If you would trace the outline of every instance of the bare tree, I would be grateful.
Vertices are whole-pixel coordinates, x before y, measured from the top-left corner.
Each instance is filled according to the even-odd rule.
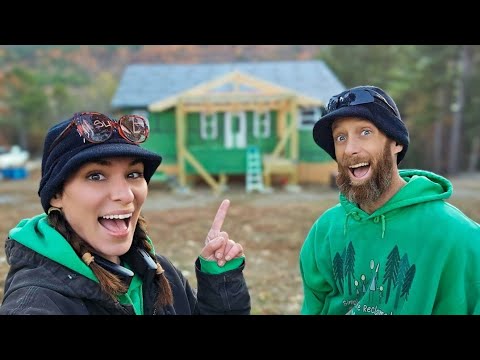
[[[443,143],[444,127],[444,120],[448,111],[448,107],[447,92],[445,87],[440,86],[437,93],[438,109],[437,117],[434,121],[433,128],[433,171],[438,173],[442,173],[444,169],[443,166],[443,149],[444,141]]]
[[[449,155],[447,168],[449,174],[457,174],[460,168],[459,164],[462,144],[460,139],[463,120],[467,85],[471,71],[472,55],[469,45],[465,45],[460,48],[459,65],[459,74],[457,84],[457,100],[455,106],[451,129],[451,133],[452,135],[448,155]]]

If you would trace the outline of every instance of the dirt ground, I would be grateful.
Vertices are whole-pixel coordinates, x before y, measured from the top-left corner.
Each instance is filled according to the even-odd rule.
[[[311,225],[322,212],[338,201],[338,193],[326,186],[303,186],[299,192],[289,192],[277,186],[272,194],[246,193],[242,182],[231,183],[228,190],[224,195],[216,196],[204,185],[198,185],[188,194],[176,194],[165,188],[152,184],[143,212],[149,223],[149,232],[157,251],[169,257],[184,273],[195,286],[196,282],[193,270],[193,264],[202,247],[207,232],[210,227],[217,209],[223,198],[231,199],[231,204],[223,229],[228,232],[231,238],[241,243],[244,247],[247,260],[245,274],[252,298],[252,314],[299,314],[303,294],[298,267],[298,254],[302,243]],[[5,257],[3,243],[9,229],[15,226],[20,219],[33,216],[42,211],[37,193],[39,177],[37,172],[32,171],[27,179],[14,181],[0,180],[0,298],[3,294],[4,279],[8,268]],[[480,222],[480,174],[470,174],[451,179],[454,186],[454,194],[450,202],[461,209],[476,221]]]

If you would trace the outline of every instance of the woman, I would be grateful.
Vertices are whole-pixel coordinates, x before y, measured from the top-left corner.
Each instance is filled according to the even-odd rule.
[[[3,302],[0,308],[0,314],[120,314],[135,315],[192,314],[250,314],[250,297],[243,274],[245,263],[242,246],[232,240],[221,229],[229,204],[225,199],[220,206],[199,257],[195,263],[198,291],[192,288],[179,270],[166,257],[156,254],[148,234],[145,220],[141,214],[142,206],[147,196],[149,180],[161,162],[160,156],[138,145],[148,139],[149,127],[147,119],[137,115],[122,116],[118,121],[96,112],[76,113],[71,119],[61,122],[49,130],[45,139],[39,195],[45,212],[30,219],[24,219],[10,232],[5,247],[10,269],[6,279]]]

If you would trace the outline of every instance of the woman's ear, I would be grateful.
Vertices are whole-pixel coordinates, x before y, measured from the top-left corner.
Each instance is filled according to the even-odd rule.
[[[50,205],[51,205],[58,208],[62,208],[62,197],[60,193],[58,193],[54,195],[50,201]]]

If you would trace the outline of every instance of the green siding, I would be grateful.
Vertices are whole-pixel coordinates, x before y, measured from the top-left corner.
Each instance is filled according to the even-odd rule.
[[[202,140],[200,133],[200,113],[189,113],[186,118],[187,128],[186,141],[188,149],[209,173],[215,175],[222,173],[230,175],[245,173],[246,149],[224,149],[224,113],[218,114],[218,135],[216,139]],[[151,130],[149,139],[141,146],[158,153],[163,157],[163,164],[176,164],[176,133],[175,108],[159,113],[150,113],[149,118]],[[299,162],[323,162],[331,160],[330,156],[315,144],[312,137],[312,130],[299,130]],[[269,153],[273,151],[277,140],[276,130],[277,126],[277,112],[271,112],[271,136],[266,139],[255,138],[253,134],[253,112],[247,112],[247,145],[257,145],[262,153]],[[187,163],[186,170],[188,174],[195,174],[196,170]],[[289,152],[289,144],[286,145],[287,155]]]
[[[163,157],[162,164],[174,164],[177,162],[176,153],[176,137],[175,114],[175,110],[169,110],[159,113],[149,113],[150,135],[147,141],[143,144],[145,148],[158,153]]]
[[[205,140],[201,138],[200,129],[200,114],[194,113],[190,113],[187,117],[187,127],[188,131],[186,139],[188,149],[192,146],[200,146],[205,149],[210,149],[217,151],[219,147],[223,149],[225,140],[224,135],[224,120],[225,114],[223,113],[218,114],[218,135],[216,139]],[[255,145],[259,146],[261,150],[269,152],[273,150],[276,142],[276,127],[277,119],[276,112],[271,112],[271,136],[268,138],[255,138],[253,134],[253,112],[247,112],[247,146],[251,145]]]
[[[333,160],[328,154],[315,143],[313,139],[312,130],[305,129],[307,130],[299,130],[299,146],[300,144],[299,153],[299,160],[302,162],[308,162],[312,163],[317,162],[325,162]]]
[[[192,154],[210,174],[218,174],[222,173],[229,174],[244,174],[246,167],[246,148],[238,148],[226,149],[224,146],[225,137],[224,136],[224,113],[218,114],[218,129],[217,138],[206,140],[201,138],[200,129],[200,114],[196,113],[190,113],[187,117],[187,126],[188,132],[186,140],[188,149]],[[271,136],[268,138],[255,138],[253,134],[253,120],[254,116],[252,112],[247,112],[247,142],[246,146],[255,145],[259,147],[261,152],[272,152],[276,142],[276,125],[277,119],[276,112],[271,112]],[[187,163],[186,170],[188,174],[195,174],[196,170]]]
[[[190,151],[192,154],[202,165],[209,173],[214,175],[222,173],[230,175],[237,174],[244,174],[246,167],[246,149],[219,149],[215,150],[211,149],[191,148]],[[186,170],[187,174],[197,174],[196,170],[187,163]]]

